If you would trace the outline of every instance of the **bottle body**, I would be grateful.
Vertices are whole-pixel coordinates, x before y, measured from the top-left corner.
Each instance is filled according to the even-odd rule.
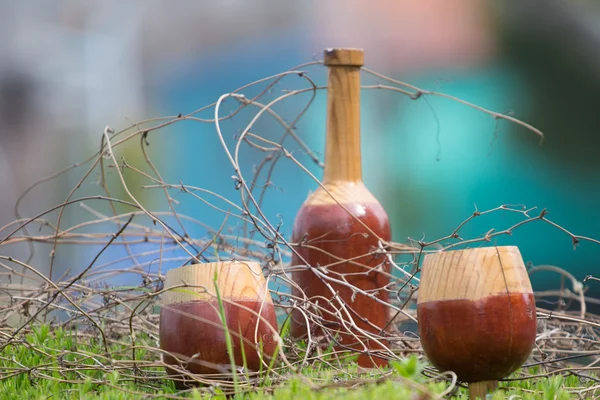
[[[293,235],[296,250],[300,256],[292,255],[292,265],[304,265],[304,261],[331,279],[323,278],[310,269],[293,272],[293,280],[303,290],[293,287],[292,293],[297,298],[306,301],[311,315],[318,314],[323,320],[307,322],[305,317],[299,312],[292,313],[291,330],[295,338],[306,337],[309,329],[312,336],[328,335],[337,336],[338,349],[354,349],[361,352],[365,346],[370,350],[377,350],[386,345],[382,330],[389,321],[390,313],[387,304],[389,297],[386,287],[390,282],[390,265],[385,255],[378,249],[381,241],[386,242],[391,239],[391,230],[387,214],[381,205],[361,182],[339,181],[323,184],[327,190],[320,188],[307,199],[296,217]],[[388,363],[385,359],[371,355],[361,354],[357,363],[364,367],[380,366]],[[326,332],[319,325],[328,328]]]

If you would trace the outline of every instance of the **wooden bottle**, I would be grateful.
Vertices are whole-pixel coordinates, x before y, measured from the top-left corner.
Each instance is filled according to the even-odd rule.
[[[496,388],[499,380],[506,377],[520,367],[527,359],[534,347],[537,327],[535,299],[527,271],[518,248],[514,246],[500,246],[441,252],[426,255],[423,262],[417,305],[418,327],[423,350],[433,365],[441,371],[454,371],[460,381],[468,383],[471,399],[485,399],[487,392]]]
[[[232,367],[226,343],[226,333],[221,317],[216,288],[218,288],[224,311],[226,325],[231,338],[236,368],[243,367],[245,361],[246,372],[255,372],[269,365],[278,343],[278,328],[274,306],[259,264],[254,262],[229,261],[189,265],[169,270],[166,275],[165,286],[166,291],[163,295],[161,304],[159,333],[161,349],[165,351],[164,362],[168,365],[167,370],[170,376],[183,375],[173,367],[178,366],[193,374],[222,374],[227,377]],[[188,386],[174,379],[178,389]],[[214,277],[217,272],[216,287]]]
[[[391,230],[386,212],[364,184],[362,178],[360,138],[360,72],[364,58],[363,51],[358,49],[327,49],[324,54],[324,63],[328,68],[328,84],[325,163],[322,183],[325,189],[319,186],[306,200],[296,216],[293,229],[293,242],[297,244],[295,249],[307,263],[334,278],[345,282],[376,297],[383,302],[388,302],[388,292],[384,289],[389,283],[390,265],[382,254],[375,254],[379,239],[385,242],[391,240]],[[355,325],[379,338],[389,319],[389,307],[339,283],[327,281],[344,302]],[[334,313],[341,308],[333,293],[311,269],[293,272],[293,279],[303,292],[293,287],[293,294],[299,298],[308,297],[309,310],[314,313],[314,303]],[[369,350],[377,350],[382,348],[354,329],[350,329],[362,343],[358,342],[340,322],[338,315],[317,311],[322,315],[329,337],[339,335],[337,349],[363,350],[363,343]],[[312,322],[308,327],[304,316],[298,312],[292,312],[291,333],[295,338],[307,338],[307,327],[313,336],[325,333]],[[383,358],[364,353],[359,356],[358,362],[361,367],[374,367],[383,365],[388,362]],[[292,255],[292,265],[305,265],[299,257]],[[344,319],[349,320],[345,312],[339,311]]]

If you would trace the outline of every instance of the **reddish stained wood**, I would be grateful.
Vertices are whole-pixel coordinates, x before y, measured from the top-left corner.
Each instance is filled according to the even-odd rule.
[[[420,338],[423,348],[432,364],[441,371],[454,371],[460,380],[469,383],[473,382],[501,380],[516,370],[526,361],[534,346],[536,334],[536,315],[535,300],[532,293],[509,293],[482,298],[478,300],[443,300],[423,302],[417,305]]]
[[[295,218],[292,242],[299,244],[295,248],[302,258],[293,254],[292,265],[305,265],[304,261],[313,267],[327,267],[330,276],[356,288],[368,292],[384,302],[388,302],[388,293],[383,289],[389,282],[390,267],[383,254],[371,254],[377,249],[379,238],[385,242],[391,241],[391,230],[386,212],[364,184],[362,178],[360,116],[360,69],[364,61],[364,52],[360,49],[337,48],[324,50],[324,62],[328,70],[328,77],[325,164],[322,185],[306,201]],[[333,289],[333,293],[311,269],[292,273],[292,278],[301,289],[292,288],[294,295],[302,299],[307,296],[310,303],[307,312],[321,314],[324,320],[316,322],[332,330],[327,332],[333,336],[338,335],[336,349],[378,350],[383,347],[372,342],[350,324],[343,325],[341,320],[353,319],[356,326],[376,336],[382,336],[381,331],[389,320],[390,314],[388,306],[357,292],[345,285],[328,281]],[[299,311],[292,313],[291,332],[295,338],[307,337],[306,319]],[[358,359],[359,366],[368,367],[384,365],[388,362],[382,358],[371,359],[371,355],[363,354]],[[339,315],[330,313],[343,309],[340,302],[334,299],[336,291],[351,315],[342,310]],[[322,331],[313,320],[310,327],[312,335],[322,335]],[[311,305],[317,304],[325,309],[324,313]],[[348,334],[349,328],[357,337]]]
[[[371,254],[378,246],[377,238],[343,209],[339,204],[331,204],[305,205],[299,212],[294,226],[293,241],[316,247],[312,248],[297,246],[296,250],[311,266],[327,266],[331,264],[338,263],[328,268],[332,277],[341,280],[345,279],[347,283],[365,291],[372,291],[381,301],[389,301],[388,291],[382,290],[389,282],[389,277],[384,272],[390,273],[390,266],[382,254]],[[351,288],[337,283],[330,283],[333,290],[339,292],[357,326],[377,336],[390,319],[389,307],[361,294],[354,294]],[[383,240],[390,240],[391,231],[387,215],[379,203],[363,203],[358,202],[343,204],[346,208]],[[293,279],[302,289],[309,300],[330,311],[334,310],[330,304],[324,304],[334,296],[321,280],[310,270],[293,272]],[[346,331],[336,316],[325,313],[323,325],[336,331],[341,330],[338,349],[342,349],[346,346],[359,350],[363,350],[362,343],[356,343],[356,338],[342,332]],[[294,337],[306,337],[306,325],[304,317],[299,313],[292,313],[291,332]],[[385,365],[387,360],[380,358],[371,359],[370,355],[360,355],[358,362],[362,367],[369,367]],[[358,336],[371,351],[382,347],[366,340],[364,335]],[[303,262],[294,254],[292,264],[297,265]],[[338,259],[347,260],[351,259],[361,265],[355,265],[346,261],[340,263]],[[293,287],[294,296],[302,297],[302,293]],[[311,334],[322,335],[322,330],[318,329]],[[345,274],[343,278],[331,272]],[[334,301],[335,308],[339,309],[340,305]],[[382,271],[374,271],[374,267],[379,267]],[[340,257],[337,259],[325,253]]]
[[[199,354],[198,358],[191,361],[184,367],[193,374],[204,374],[227,373],[231,367],[223,326],[219,313],[219,306],[216,300],[175,303],[162,306],[160,316],[160,349],[177,355],[179,359]],[[223,302],[227,326],[230,332],[233,344],[236,364],[243,367],[240,333],[244,340],[244,349],[247,366],[250,371],[259,371],[261,362],[258,353],[261,349],[255,338],[255,329],[258,323],[257,339],[262,342],[264,359],[268,364],[277,347],[277,321],[273,303],[267,302],[229,299]],[[165,354],[164,361],[170,365],[178,365],[177,359]],[[175,371],[168,368],[170,375],[179,374]],[[264,321],[258,317],[259,312]]]

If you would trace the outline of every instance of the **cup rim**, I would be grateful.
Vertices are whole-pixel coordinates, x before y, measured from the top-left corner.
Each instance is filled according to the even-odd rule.
[[[474,247],[472,248],[443,250],[438,251],[426,254],[425,253],[425,257],[438,255],[442,254],[453,253],[457,253],[471,251],[486,250],[494,248],[497,249],[509,249],[516,250],[516,252],[520,253],[520,248],[516,245],[503,245],[499,246],[493,245],[488,246]]]
[[[165,278],[168,276],[180,271],[187,269],[193,269],[201,267],[208,268],[217,267],[219,264],[223,267],[227,266],[229,267],[233,267],[245,265],[251,268],[255,267],[262,272],[261,264],[256,261],[234,260],[227,260],[223,261],[219,261],[204,263],[196,263],[185,265],[180,266],[172,268],[166,271]]]

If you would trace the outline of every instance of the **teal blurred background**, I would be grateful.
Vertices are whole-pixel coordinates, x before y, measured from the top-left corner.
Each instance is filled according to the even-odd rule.
[[[0,5],[3,31],[0,65],[0,139],[1,225],[13,219],[15,196],[37,179],[83,158],[98,148],[101,132],[107,124],[118,130],[144,118],[190,112],[247,83],[321,57],[323,47],[364,47],[367,67],[424,89],[438,91],[501,113],[508,113],[542,130],[547,138],[541,147],[533,132],[447,99],[427,96],[415,101],[400,94],[381,90],[363,90],[362,101],[363,170],[366,184],[386,208],[391,219],[394,241],[406,242],[409,238],[431,240],[447,235],[477,208],[481,211],[512,203],[549,210],[548,218],[576,234],[600,238],[599,130],[600,126],[600,7],[593,1],[454,2],[432,1],[317,2],[233,1],[216,2],[110,1],[89,5],[66,1],[35,2],[38,7],[6,2]],[[149,138],[151,152],[166,181],[204,187],[237,201],[239,196],[230,177],[233,173],[212,125],[182,121]],[[580,279],[596,272],[600,245],[582,242],[575,251],[567,234],[539,221],[516,229],[512,235],[499,237],[493,243],[518,245],[527,263],[559,265]],[[263,206],[267,216],[289,236],[296,211],[316,184],[290,161],[282,160],[276,169]],[[325,133],[325,91],[321,91],[296,126],[298,135],[316,152],[323,152]],[[463,238],[479,237],[491,228],[502,230],[521,220],[520,215],[499,211],[473,221],[462,230]],[[76,174],[23,204],[37,211],[59,202],[80,177]],[[191,198],[180,196],[178,210],[217,228],[225,216]],[[221,124],[229,147],[254,114],[256,108]],[[311,97],[308,93],[283,102],[276,110],[291,122]],[[284,131],[274,120],[263,117],[252,131],[271,140],[278,140]],[[560,275],[545,272],[533,275],[534,290],[546,290],[560,286]],[[242,169],[248,176],[265,155],[257,151],[242,152]],[[307,85],[300,77],[288,77],[273,89],[273,96]],[[290,138],[285,143],[319,179],[322,172]],[[93,257],[85,250],[75,250],[58,261],[59,272],[73,267],[72,260]],[[323,66],[303,68],[318,84],[326,83]],[[206,228],[190,226],[189,233],[196,237],[207,234]],[[384,83],[363,73],[363,83]],[[588,293],[600,295],[600,288],[591,282]],[[152,191],[140,191],[142,197],[152,202]],[[229,228],[240,231],[239,223],[230,219]],[[228,100],[221,115],[236,105]],[[129,183],[136,186],[149,184],[141,179]],[[42,251],[38,260],[43,265],[48,255]],[[265,86],[243,92],[249,96]],[[213,118],[212,110],[198,116]],[[117,248],[109,257],[123,256]]]

